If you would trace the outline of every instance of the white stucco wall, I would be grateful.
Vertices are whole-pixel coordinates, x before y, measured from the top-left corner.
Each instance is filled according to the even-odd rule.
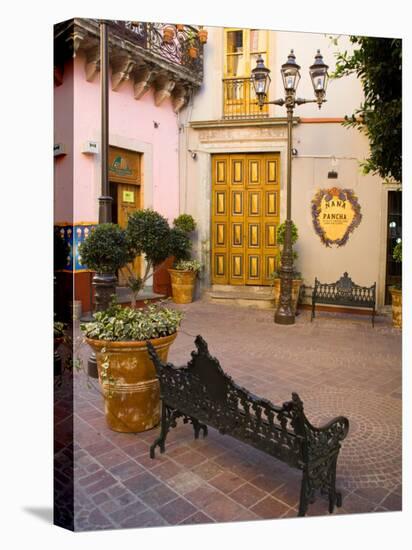
[[[386,212],[386,195],[379,177],[360,173],[359,161],[368,156],[368,139],[356,130],[343,127],[339,120],[331,123],[330,119],[340,119],[358,108],[362,100],[362,87],[355,76],[330,81],[327,93],[327,101],[320,111],[315,103],[298,106],[294,114],[303,120],[293,128],[293,146],[299,151],[292,163],[292,217],[299,230],[299,240],[296,246],[299,255],[297,266],[309,287],[316,276],[325,283],[337,280],[344,271],[348,271],[353,280],[362,285],[370,285],[377,281],[378,304],[382,306],[385,280]],[[264,127],[221,127],[223,111],[222,86],[224,53],[223,48],[223,28],[208,28],[209,37],[205,52],[205,70],[204,85],[192,103],[180,115],[181,132],[180,139],[181,154],[180,167],[180,212],[192,213],[199,225],[195,250],[206,266],[202,287],[209,287],[211,160],[212,153],[280,151],[281,157],[281,221],[286,217],[286,162],[287,140],[285,124],[276,127],[273,119]],[[312,98],[314,94],[309,75],[309,67],[313,62],[316,49],[320,49],[331,72],[334,68],[336,51],[352,48],[348,37],[340,37],[336,47],[328,35],[304,33],[270,32],[270,46],[269,67],[272,73],[270,99],[285,96],[279,70],[292,47],[301,68],[301,79],[298,90],[298,97]],[[311,202],[318,189],[334,186],[352,189],[358,197],[363,219],[344,246],[327,248],[314,231],[311,215]],[[338,179],[328,179],[327,174],[331,167],[331,156],[337,159]],[[270,117],[283,118],[286,113],[284,107],[271,107]],[[191,127],[191,122],[216,121],[215,125],[206,129]],[[309,123],[306,119],[329,119],[325,122]],[[194,160],[188,150],[198,154]]]

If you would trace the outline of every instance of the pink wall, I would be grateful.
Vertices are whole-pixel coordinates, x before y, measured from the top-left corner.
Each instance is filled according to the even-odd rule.
[[[61,223],[65,222],[70,223],[73,219],[73,65],[70,61],[65,67],[63,84],[54,88],[54,144],[60,143],[65,145],[66,151],[65,155],[54,157],[54,219],[55,223]]]
[[[134,99],[132,82],[128,81],[121,84],[118,91],[112,91],[109,83],[109,134],[150,144],[152,148],[152,166],[148,166],[149,157],[145,155],[143,159],[144,185],[148,182],[148,175],[152,171],[153,193],[153,208],[165,216],[171,221],[179,212],[178,163],[178,134],[177,115],[173,112],[170,99],[166,99],[160,106],[155,107],[152,88],[139,100]],[[74,175],[74,221],[97,221],[100,178],[100,165],[97,156],[80,153],[82,144],[88,140],[96,140],[100,143],[100,99],[99,72],[92,83],[85,80],[84,58],[81,54],[74,59]],[[55,89],[55,101],[56,109],[65,110],[69,101],[70,75],[65,73],[65,79],[63,85]],[[71,124],[67,117],[55,117],[56,133],[55,142],[59,140],[58,136],[62,135],[61,141],[67,138],[67,126]],[[56,163],[56,179],[67,179],[68,164],[70,160],[68,156]],[[61,219],[70,210],[67,203],[59,205],[58,212]],[[154,120],[158,123],[158,128],[154,128]]]

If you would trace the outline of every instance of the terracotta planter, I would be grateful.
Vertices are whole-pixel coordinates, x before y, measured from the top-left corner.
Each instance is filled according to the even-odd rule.
[[[185,26],[184,24],[176,24],[176,29],[179,31],[183,31]]]
[[[170,276],[168,270],[172,268],[175,260],[175,256],[170,256],[159,265],[156,269],[153,275],[153,292],[167,296],[172,296],[172,290]]]
[[[293,279],[292,284],[292,306],[296,314],[298,304],[300,289],[303,281],[300,279]],[[280,278],[276,278],[274,281],[274,305],[276,310],[278,306],[280,295]]]
[[[99,379],[103,392],[105,403],[105,413],[108,426],[113,430],[119,432],[141,432],[151,429],[160,422],[160,390],[154,367],[147,351],[146,343],[141,341],[110,341],[86,339],[87,343],[91,346],[96,355]],[[177,333],[156,339],[152,339],[151,342],[162,360],[166,361],[170,345],[175,340]],[[109,376],[113,377],[114,382],[110,383],[101,379],[102,365],[106,360],[110,363]]]
[[[204,29],[200,29],[198,32],[198,36],[201,43],[204,44],[207,42],[208,35],[208,31]]]
[[[163,41],[166,43],[171,43],[173,40],[175,36],[175,31],[173,27],[169,26],[168,26],[163,29]]]
[[[389,290],[392,300],[392,323],[393,327],[398,328],[402,328],[402,290],[394,287],[390,287]]]
[[[168,269],[171,277],[172,291],[172,297],[174,302],[181,304],[191,303],[193,300],[193,296],[195,284],[197,273],[193,271],[185,271],[172,269]]]
[[[188,50],[189,57],[193,58],[191,59],[196,59],[198,56],[198,49],[196,47],[191,46]]]

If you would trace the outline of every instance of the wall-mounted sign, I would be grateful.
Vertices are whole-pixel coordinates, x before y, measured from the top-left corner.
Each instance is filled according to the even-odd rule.
[[[110,181],[121,183],[126,183],[136,185],[140,184],[140,161],[141,155],[136,152],[116,147],[110,146],[109,151],[108,168]]]
[[[53,148],[54,156],[66,155],[66,148],[65,144],[61,143],[56,143]]]
[[[89,140],[82,144],[81,148],[81,152],[87,154],[98,154],[99,152],[98,142]]]
[[[122,196],[123,202],[131,203],[134,203],[135,201],[135,193],[132,191],[123,191],[123,198]]]
[[[350,233],[359,225],[362,218],[361,210],[357,198],[352,190],[334,187],[329,189],[320,189],[317,193],[312,201],[312,218],[314,227],[323,244],[329,247],[333,244],[339,247],[345,244],[348,240]]]

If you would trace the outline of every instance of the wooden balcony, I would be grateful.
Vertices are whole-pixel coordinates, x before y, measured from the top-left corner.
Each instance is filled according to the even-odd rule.
[[[260,109],[257,101],[252,82],[250,78],[228,78],[223,80],[223,118],[235,120],[238,119],[263,119],[269,117],[268,105],[264,105],[262,109]]]

